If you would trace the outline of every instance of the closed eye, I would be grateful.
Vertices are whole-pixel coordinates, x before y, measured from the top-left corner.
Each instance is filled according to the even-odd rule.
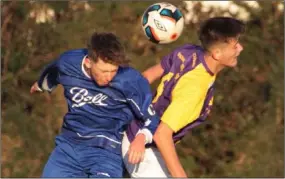
[[[108,71],[102,70],[100,70],[104,73],[109,73],[109,72],[113,73],[117,71],[117,69],[115,70]]]

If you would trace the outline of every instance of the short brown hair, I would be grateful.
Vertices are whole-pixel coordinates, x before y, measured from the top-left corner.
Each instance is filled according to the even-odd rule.
[[[207,20],[201,25],[199,33],[199,38],[203,47],[203,48],[207,49],[214,44],[218,42],[226,42],[231,38],[237,38],[237,37],[245,32],[245,24],[241,21],[234,18],[226,17],[215,17]]]
[[[100,58],[105,62],[117,65],[126,65],[130,62],[129,61],[126,57],[125,52],[125,50],[123,46],[117,37],[112,33],[95,33],[97,32],[93,33],[89,42],[87,45],[88,49],[88,57],[92,60],[96,62],[97,62],[98,58]]]

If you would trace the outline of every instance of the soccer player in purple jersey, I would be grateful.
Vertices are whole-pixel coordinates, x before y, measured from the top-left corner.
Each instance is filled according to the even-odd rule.
[[[125,165],[128,171],[132,177],[188,177],[180,162],[175,149],[175,144],[185,136],[187,132],[196,126],[204,122],[212,107],[213,103],[214,82],[218,73],[226,67],[235,67],[237,64],[237,59],[243,48],[239,41],[240,35],[244,33],[245,27],[243,23],[237,19],[225,17],[217,17],[206,20],[201,26],[199,36],[202,46],[187,44],[176,49],[166,56],[162,58],[161,63],[150,68],[144,72],[144,75],[151,83],[161,76],[161,82],[157,89],[156,94],[152,102],[154,109],[162,119],[153,138],[156,145],[152,145],[145,147],[143,137],[136,137],[136,134],[140,129],[142,125],[139,121],[133,121],[129,126],[123,140],[122,149]],[[128,149],[134,150],[141,151],[145,150],[145,156],[135,155],[127,155]]]
[[[54,177],[58,178],[67,177],[85,178],[90,177],[123,177],[123,161],[121,153],[121,145],[124,131],[129,123],[135,118],[140,119],[144,126],[141,134],[137,135],[140,138],[147,138],[149,144],[151,143],[153,134],[159,123],[159,118],[152,109],[152,95],[148,81],[136,70],[127,66],[127,62],[123,46],[115,35],[110,33],[94,33],[91,38],[88,48],[72,50],[63,53],[58,59],[47,65],[41,74],[39,79],[31,88],[30,92],[47,91],[51,92],[60,83],[64,89],[64,93],[68,106],[68,111],[65,115],[61,132],[56,138],[56,146],[49,158],[45,166],[42,177]],[[131,150],[130,155],[135,152]]]

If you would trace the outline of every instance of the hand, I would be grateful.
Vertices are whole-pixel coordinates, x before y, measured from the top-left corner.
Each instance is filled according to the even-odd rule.
[[[39,87],[37,82],[35,82],[32,86],[30,90],[30,93],[33,94],[35,92],[42,92],[42,91]]]
[[[128,159],[129,163],[134,164],[136,164],[142,161],[143,161],[144,157],[145,147],[145,135],[141,133],[139,134],[138,134],[130,145],[129,147],[128,154]]]

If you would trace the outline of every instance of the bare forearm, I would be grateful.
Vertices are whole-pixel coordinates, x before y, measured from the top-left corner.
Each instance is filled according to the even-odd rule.
[[[160,64],[156,64],[158,65],[155,65],[149,68],[143,72],[143,76],[148,80],[150,84],[154,82],[156,80],[162,76],[164,70],[163,69]]]
[[[173,145],[175,145],[172,143],[171,145],[169,141],[167,141],[161,140],[160,143],[161,143],[158,148],[162,155],[165,161],[166,165],[169,170],[169,171],[173,178],[174,177],[187,177],[187,176],[182,166],[179,161],[177,154]],[[163,150],[167,148],[169,149],[167,150]]]
[[[177,154],[175,148],[172,137],[172,133],[170,134],[165,132],[162,128],[158,128],[158,129],[154,136],[154,141],[155,141],[160,152],[172,177],[187,177],[186,173],[183,168],[180,162]]]

